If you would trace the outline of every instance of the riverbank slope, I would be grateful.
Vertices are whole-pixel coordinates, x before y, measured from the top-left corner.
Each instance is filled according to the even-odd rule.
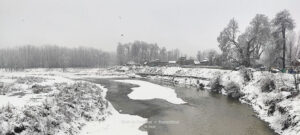
[[[243,103],[249,104],[257,112],[257,116],[261,119],[269,123],[270,127],[274,129],[278,133],[284,135],[295,135],[300,134],[300,97],[298,93],[295,89],[294,80],[294,76],[290,74],[280,73],[272,73],[265,71],[254,71],[251,69],[243,69],[239,71],[224,70],[218,69],[194,68],[166,67],[144,67],[140,68],[134,68],[127,71],[134,72],[139,75],[145,76],[152,79],[157,79],[180,85],[198,86],[202,84],[208,89],[213,92],[219,92],[225,95],[238,98]]]

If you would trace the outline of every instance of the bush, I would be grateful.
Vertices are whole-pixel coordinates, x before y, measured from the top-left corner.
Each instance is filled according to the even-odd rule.
[[[264,92],[270,92],[276,89],[275,81],[269,77],[265,78],[261,81],[261,91]]]
[[[36,84],[35,83],[32,87],[32,90],[34,94],[38,94],[43,92],[46,93],[52,91],[51,87],[49,86],[44,86]]]
[[[66,84],[56,84],[56,88],[61,91],[53,95],[53,99],[45,100],[42,105],[32,106],[25,106],[21,109],[9,106],[9,105],[3,108],[0,108],[0,134],[20,134],[41,135],[39,134],[51,135],[56,134],[60,131],[63,133],[71,135],[77,133],[84,124],[82,121],[85,120],[103,120],[106,112],[105,110],[108,106],[108,102],[103,98],[101,94],[102,90],[98,87],[90,83],[84,83],[81,82],[70,85]]]
[[[267,112],[268,116],[272,116],[276,110],[276,105],[273,101],[271,104],[270,102],[270,107],[268,109],[268,114]]]
[[[16,83],[25,84],[30,84],[28,85],[35,83],[40,83],[45,81],[46,79],[41,77],[27,76],[25,77],[21,77],[17,78]]]
[[[228,97],[236,99],[241,98],[239,97],[243,96],[243,94],[240,90],[240,86],[236,83],[232,81],[233,82],[228,83],[225,87],[225,88],[226,93],[227,91]]]
[[[12,84],[4,84],[3,82],[2,86],[0,86],[0,95],[5,95],[11,91],[16,89],[15,88],[11,88]],[[1,83],[1,82],[0,82]],[[1,84],[0,84],[1,85]]]
[[[287,115],[287,118],[281,123],[282,125],[282,130],[285,130],[292,126],[292,127],[296,125],[297,125],[298,122],[294,122],[293,119],[296,117],[291,118],[293,117],[291,115]]]
[[[221,79],[220,75],[217,75],[216,77],[211,80],[209,84],[210,84],[211,88],[211,91],[214,92],[218,93],[222,90],[223,86],[221,85],[221,81],[220,77]]]
[[[250,68],[242,67],[241,67],[239,71],[243,77],[245,82],[248,82],[252,80],[253,78],[253,73],[251,69]]]

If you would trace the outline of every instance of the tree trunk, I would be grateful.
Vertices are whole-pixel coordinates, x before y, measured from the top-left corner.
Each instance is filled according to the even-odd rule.
[[[284,27],[282,31],[283,39],[283,63],[282,68],[285,69],[285,58],[286,44],[286,40],[285,33],[285,29]]]

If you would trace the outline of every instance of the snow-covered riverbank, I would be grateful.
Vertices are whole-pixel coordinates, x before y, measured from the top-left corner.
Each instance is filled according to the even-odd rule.
[[[241,102],[251,105],[253,109],[257,112],[257,116],[263,120],[269,123],[270,127],[274,129],[278,133],[284,135],[295,135],[300,134],[300,97],[294,89],[294,77],[290,74],[277,73],[275,74],[267,72],[256,71],[247,73],[244,71],[236,71],[216,69],[194,68],[166,67],[142,67],[144,68],[134,69],[135,73],[147,75],[148,78],[171,82],[177,84],[197,86],[203,83],[205,87],[209,89],[217,83],[220,88],[220,93],[227,95],[238,93],[241,96],[238,96]],[[274,86],[271,86],[273,82]]]
[[[108,105],[109,114],[105,119],[104,121],[91,121],[86,123],[86,126],[83,127],[81,132],[80,135],[97,135],[101,134],[106,135],[118,135],[126,133],[126,134],[135,135],[145,135],[149,134],[145,131],[138,130],[143,124],[147,123],[147,119],[137,116],[125,114],[120,114],[109,102]],[[104,96],[106,95],[107,89],[102,86],[97,84],[97,86],[104,90],[103,95]]]
[[[19,72],[8,72],[1,70],[0,75],[0,134],[21,134],[25,135],[52,134],[78,134],[82,135],[91,134],[103,134],[118,135],[121,133],[129,133],[135,135],[146,135],[147,133],[140,130],[139,129],[147,120],[138,116],[122,114],[115,110],[111,104],[105,100],[106,89],[99,85],[83,81],[75,81],[72,79],[93,78],[106,78],[129,77],[123,73],[118,73],[105,69],[68,69],[65,73],[60,69],[46,70],[48,69],[31,69]]]
[[[25,128],[32,130],[36,128],[46,127],[58,129],[57,133],[66,131],[72,127],[81,127],[74,130],[74,133],[81,134],[96,134],[100,131],[110,134],[119,134],[122,130],[131,131],[132,134],[147,134],[137,129],[147,120],[140,117],[120,114],[108,103],[104,112],[97,118],[93,118],[88,122],[84,119],[78,119],[82,116],[77,113],[71,123],[63,123],[61,129],[48,124],[49,120],[61,120],[53,118],[62,116],[51,115],[46,117],[39,117],[39,125],[24,122],[31,118],[25,110],[30,110],[36,114],[45,112],[45,101],[53,100],[60,94],[69,94],[65,93],[61,93],[61,90],[67,89],[78,94],[85,94],[92,97],[96,96],[87,93],[75,92],[77,87],[82,88],[88,86],[90,91],[98,90],[102,91],[100,95],[104,102],[108,102],[103,98],[106,90],[101,86],[90,83],[74,81],[73,79],[92,78],[125,78],[132,77],[134,73],[142,73],[151,75],[149,78],[162,80],[177,84],[197,86],[202,83],[208,89],[217,84],[221,88],[220,93],[227,95],[236,92],[241,93],[240,101],[250,105],[257,112],[257,116],[268,123],[277,132],[284,135],[295,135],[300,134],[300,96],[295,94],[292,75],[279,73],[275,74],[257,71],[245,78],[245,72],[215,69],[195,68],[163,67],[144,67],[140,68],[117,67],[109,69],[68,69],[64,72],[60,69],[47,70],[45,69],[31,69],[20,72],[12,72],[0,71],[0,87],[2,87],[0,93],[0,105],[2,108],[0,112],[0,128],[2,133]],[[50,114],[55,114],[60,107],[58,103],[65,99],[60,99],[52,105],[53,110],[50,109]],[[7,123],[7,114],[13,110],[12,117],[22,119],[10,119]],[[124,124],[125,120],[132,121],[138,121],[139,123]],[[124,128],[119,128],[115,126],[108,126],[114,123],[117,123]],[[94,114],[94,110],[90,110],[90,115]],[[71,110],[69,105],[64,106],[68,108]],[[180,103],[177,99],[175,103]],[[132,98],[141,98],[133,96]],[[107,121],[101,121],[105,118]],[[146,97],[149,99],[154,97]],[[36,125],[32,127],[30,125]]]

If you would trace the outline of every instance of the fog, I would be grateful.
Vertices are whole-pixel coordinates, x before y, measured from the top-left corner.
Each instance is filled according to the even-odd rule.
[[[224,1],[214,0],[126,0],[91,0],[87,1],[77,0],[21,0],[0,0],[0,47],[6,47],[17,46],[30,44],[39,46],[46,44],[64,46],[80,46],[93,47],[108,51],[115,51],[118,42],[125,43],[140,40],[151,43],[156,43],[160,46],[164,46],[169,49],[178,48],[184,53],[191,55],[195,55],[197,50],[212,49],[218,49],[218,44],[216,38],[229,21],[233,16],[237,20],[242,31],[248,25],[251,19],[258,13],[266,14],[271,20],[276,13],[284,9],[289,10],[296,24],[300,24],[300,2],[297,0],[263,0],[228,0]],[[295,31],[300,31],[297,25]]]

